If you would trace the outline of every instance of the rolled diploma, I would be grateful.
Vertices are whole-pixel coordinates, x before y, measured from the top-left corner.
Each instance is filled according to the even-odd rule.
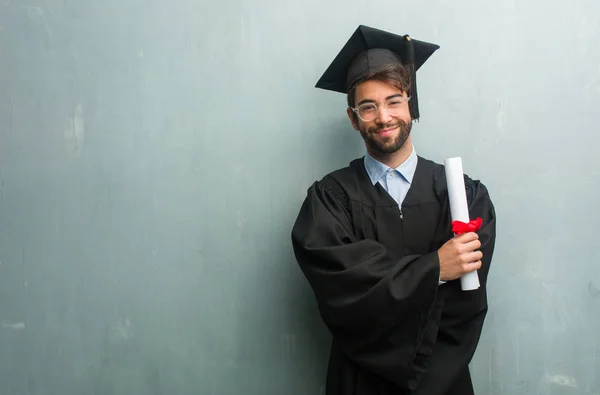
[[[462,159],[459,157],[445,159],[445,168],[452,221],[459,221],[467,223],[470,221],[464,181],[464,177],[462,163]],[[473,271],[460,278],[462,291],[466,291],[478,289],[480,285],[477,271]]]

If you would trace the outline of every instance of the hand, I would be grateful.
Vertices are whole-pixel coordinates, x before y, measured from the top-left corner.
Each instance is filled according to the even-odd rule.
[[[478,239],[478,235],[472,231],[455,237],[444,244],[438,251],[438,255],[440,263],[440,280],[445,281],[455,280],[470,272],[477,270],[481,267],[481,260],[483,256],[482,251],[475,251],[481,247],[481,243]]]

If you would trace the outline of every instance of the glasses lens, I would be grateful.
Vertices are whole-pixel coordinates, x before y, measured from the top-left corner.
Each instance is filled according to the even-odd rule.
[[[403,99],[404,100],[397,99],[393,99],[386,102],[386,108],[389,114],[393,116],[400,115],[404,107],[407,100]]]
[[[377,106],[371,103],[367,103],[360,106],[359,105],[358,112],[358,116],[365,121],[371,121],[375,119],[377,115]]]

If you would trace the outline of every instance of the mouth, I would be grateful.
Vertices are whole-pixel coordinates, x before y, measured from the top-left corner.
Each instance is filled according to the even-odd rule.
[[[398,127],[398,126],[378,130],[374,133],[380,136],[388,136],[392,134]]]

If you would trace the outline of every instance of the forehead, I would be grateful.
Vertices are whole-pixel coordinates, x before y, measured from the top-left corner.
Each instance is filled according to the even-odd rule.
[[[371,80],[360,83],[356,88],[355,95],[355,101],[359,102],[363,100],[373,100],[378,101],[383,100],[387,97],[399,94],[403,94],[404,92],[392,85],[385,82],[374,80]]]

